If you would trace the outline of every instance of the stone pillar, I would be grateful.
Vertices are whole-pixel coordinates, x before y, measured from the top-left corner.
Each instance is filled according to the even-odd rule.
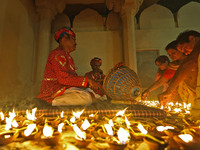
[[[135,32],[135,28],[134,17],[136,13],[136,9],[135,11],[132,7],[124,7],[121,14],[123,30],[123,44],[124,60],[125,64],[135,71],[136,73],[137,71],[137,66],[136,49]]]
[[[137,71],[137,66],[136,51],[135,32],[135,16],[136,14],[143,2],[143,0],[106,0],[105,2],[108,9],[121,14],[123,30],[123,35],[122,39],[123,43],[123,57],[125,64],[135,71],[136,73]]]
[[[136,37],[135,29],[136,31],[135,22],[135,16],[136,14],[143,2],[143,0],[124,0],[124,3],[121,10],[121,14],[123,30],[123,42],[124,60],[125,64],[135,71],[137,74],[137,65],[136,48],[136,42],[135,35]]]
[[[36,0],[35,2],[38,15],[39,15],[39,24],[38,31],[37,46],[34,70],[35,70],[34,80],[35,84],[36,91],[39,91],[41,82],[43,78],[44,72],[45,67],[48,56],[50,52],[51,36],[51,23],[54,17],[57,13],[61,13],[64,10],[65,6],[65,0]]]
[[[37,82],[41,82],[43,77],[44,70],[48,55],[50,51],[50,46],[51,32],[51,28],[52,14],[50,10],[46,9],[40,11],[40,19],[38,31],[38,37],[37,41],[38,41],[36,61],[36,70],[35,79]]]
[[[194,101],[194,106],[192,107],[191,114],[193,119],[196,120],[200,120],[200,56],[199,54],[198,61],[198,69],[197,82],[196,93],[196,97]]]

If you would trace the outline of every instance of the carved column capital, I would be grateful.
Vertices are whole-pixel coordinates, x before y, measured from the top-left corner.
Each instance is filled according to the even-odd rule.
[[[125,0],[123,5],[121,9],[121,13],[120,11],[122,17],[127,14],[135,16],[143,2],[143,0]]]
[[[105,2],[108,9],[118,13],[119,11],[123,16],[125,12],[126,13],[128,12],[129,14],[131,10],[133,14],[134,13],[133,15],[135,15],[139,9],[143,2],[143,0],[106,0],[106,2]]]
[[[41,18],[45,18],[47,17],[53,19],[54,16],[59,13],[62,13],[63,9],[64,10],[66,3],[66,1],[64,0],[35,0],[36,9]]]
[[[122,5],[124,4],[124,0],[106,0],[105,2],[108,9],[111,10],[112,10],[117,13],[121,11]]]
[[[125,17],[130,16],[134,17],[136,15],[137,11],[130,6],[131,7],[122,7],[120,14],[121,18]]]

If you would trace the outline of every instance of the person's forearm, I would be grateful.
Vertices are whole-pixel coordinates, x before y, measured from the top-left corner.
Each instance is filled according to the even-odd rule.
[[[174,91],[181,82],[189,75],[192,70],[193,69],[197,66],[196,62],[193,61],[195,60],[188,60],[188,61],[184,63],[179,67],[171,81],[167,90],[169,92]]]
[[[158,81],[154,82],[154,84],[149,87],[148,90],[150,92],[151,92],[162,86],[162,85],[168,81],[168,79],[163,77],[161,77]]]

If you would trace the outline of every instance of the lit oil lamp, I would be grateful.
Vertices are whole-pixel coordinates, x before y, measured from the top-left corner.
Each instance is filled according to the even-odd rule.
[[[0,124],[5,124],[5,118],[3,112],[0,112],[0,117],[1,121],[0,119]]]
[[[78,111],[76,112],[72,111],[73,116],[74,116],[78,119],[80,119],[80,117],[85,110],[84,108],[82,111]]]
[[[72,123],[75,123],[76,119],[75,115],[74,117],[73,115],[70,119],[71,124]]]
[[[81,126],[83,122],[82,123],[82,119],[80,119],[80,117],[84,111],[86,109],[82,109],[84,110],[78,111],[76,112],[72,111],[72,116],[71,116],[69,121],[70,121],[71,124],[77,124],[79,128],[80,126],[81,128]]]
[[[6,131],[1,133],[0,134],[0,146],[9,144],[10,143],[14,141],[15,141],[15,139],[19,136],[19,132],[15,131],[17,132],[13,131]]]
[[[86,132],[81,131],[79,127],[75,124],[74,126],[73,124],[73,128],[75,132],[77,135],[75,137],[76,141],[76,145],[80,147],[87,147],[94,139],[92,135],[90,134],[86,134]]]
[[[60,114],[60,116],[58,116],[58,117],[60,121],[61,122],[67,123],[66,122],[68,123],[67,116],[64,116],[64,112],[63,110]]]
[[[124,109],[125,110],[119,111],[117,112],[115,116],[115,117],[112,118],[113,121],[118,125],[122,125],[124,122],[124,117],[125,115],[124,114],[128,107]]]
[[[25,139],[30,140],[38,139],[40,137],[41,131],[42,130],[38,131],[38,127],[37,129],[36,124],[30,124],[26,127],[28,128],[22,132],[22,135]]]
[[[17,116],[16,115],[14,110],[13,108],[13,112],[9,112],[9,117],[6,117],[6,121],[5,130],[9,130],[12,129],[12,126],[16,128],[18,127],[18,125],[16,121],[16,120],[13,119]]]
[[[46,123],[53,127],[55,129],[59,126],[57,125],[61,122],[60,121],[58,117],[56,118],[46,118],[48,119],[44,122]]]
[[[172,129],[170,129],[164,130],[164,133],[168,136],[172,137],[179,134],[180,132],[180,130],[176,128]]]
[[[190,129],[191,132],[199,142],[200,140],[200,126],[191,126]]]
[[[101,127],[103,128],[99,128],[97,131],[98,136],[98,140],[103,141],[104,141],[104,138],[105,140],[108,136],[108,132],[107,134],[105,127],[102,125]]]
[[[148,136],[143,139],[145,143],[149,146],[150,150],[164,150],[165,148],[166,146],[167,148],[168,143],[165,142],[164,139],[156,137],[157,138],[153,137],[157,140],[152,139],[154,138],[149,138]]]
[[[120,128],[117,133],[118,137],[118,140],[116,137],[112,136],[108,137],[107,140],[108,143],[111,149],[116,150],[121,150],[125,149],[125,148],[129,142],[130,138],[130,136],[129,132],[124,129],[121,127]]]
[[[187,150],[191,149],[194,150],[192,149],[196,150],[200,149],[200,145],[199,141],[196,141],[192,135],[188,134],[179,134],[181,135],[177,135],[172,138],[182,147],[182,148]]]
[[[165,131],[167,130],[171,130],[176,129],[174,127],[170,126],[157,126],[156,128],[159,133],[163,136],[168,135],[169,137],[170,132]]]
[[[86,119],[88,118],[86,118],[81,126],[81,130],[82,128],[86,133],[90,134],[95,130],[96,126],[96,124],[94,123],[90,124],[90,122]]]
[[[128,107],[124,109],[125,110],[120,111],[115,115],[118,116],[123,116]]]
[[[19,126],[16,120],[12,120],[14,119],[11,117],[7,118],[9,117],[6,117],[6,121],[5,130],[9,130],[13,128],[11,127],[16,128]]]
[[[43,136],[42,134],[41,138],[45,143],[46,145],[50,146],[54,146],[58,145],[60,137],[60,133],[58,132],[54,132],[54,130],[51,126],[45,125],[43,131]]]
[[[32,109],[32,113],[28,113],[30,112],[27,110],[26,111],[26,116],[28,120],[32,120],[33,121],[37,119],[35,116],[35,115],[37,108],[33,108],[35,109]]]
[[[58,126],[58,132],[61,133],[62,133],[62,130],[64,126],[64,123],[60,123]]]
[[[131,132],[132,137],[136,140],[142,140],[144,135],[146,135],[148,132],[143,126],[140,122],[137,126],[138,127],[133,130],[129,125],[129,130],[130,128]]]
[[[89,115],[89,119],[96,121],[98,121],[99,117],[98,112],[94,113],[96,114],[91,114]]]
[[[156,147],[166,147],[167,143],[161,138],[158,138],[148,134],[148,131],[142,126],[143,125],[139,123],[138,126],[138,130],[139,128],[140,134],[139,132],[135,132],[129,125],[129,129],[130,129],[132,134],[135,138],[139,138],[139,139],[143,138],[143,139],[149,146],[150,147],[155,147],[156,144]]]

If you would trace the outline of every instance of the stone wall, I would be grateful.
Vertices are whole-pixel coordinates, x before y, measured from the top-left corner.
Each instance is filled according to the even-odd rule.
[[[36,44],[35,42],[36,36],[36,27],[37,21],[36,17],[35,8],[32,0],[6,0],[2,1],[1,0],[0,11],[0,57],[1,55],[0,64],[1,71],[0,76],[0,96],[1,102],[5,100],[10,100],[14,101],[18,100],[23,99],[30,95],[32,79],[34,56],[34,52]]]

